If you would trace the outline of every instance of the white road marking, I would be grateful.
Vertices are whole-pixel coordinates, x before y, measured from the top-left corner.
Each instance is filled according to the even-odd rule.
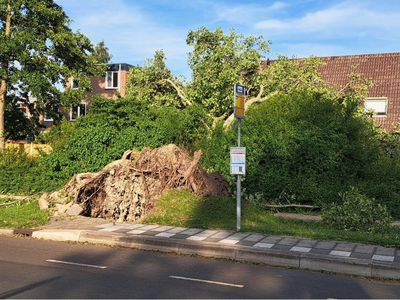
[[[228,283],[215,281],[205,280],[193,278],[184,277],[176,276],[170,275],[172,276],[168,276],[171,278],[184,280],[193,281],[205,283],[207,283],[219,285],[229,286],[238,288],[242,288],[245,286],[243,285],[234,284]]]
[[[106,266],[100,266],[96,265],[84,264],[79,263],[71,262],[56,260],[49,259],[45,261],[50,262],[63,264],[79,266],[88,267],[94,268],[105,269],[108,267]]]

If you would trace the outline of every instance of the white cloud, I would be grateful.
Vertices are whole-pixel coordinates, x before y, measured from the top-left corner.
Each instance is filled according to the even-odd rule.
[[[303,16],[299,18],[288,18],[283,20],[279,19],[269,19],[256,23],[255,28],[261,30],[270,30],[271,35],[277,36],[284,34],[290,35],[307,34],[318,34],[319,37],[326,38],[342,36],[362,35],[365,30],[387,30],[387,33],[397,33],[400,28],[400,13],[395,11],[390,13],[384,12],[380,12],[376,9],[370,9],[356,1],[349,1],[331,7],[326,9],[307,13]]]
[[[157,50],[163,49],[166,54],[168,67],[172,61],[174,65],[172,72],[180,74],[187,73],[186,53],[188,52],[188,48],[185,43],[187,31],[173,28],[167,24],[161,24],[150,14],[142,9],[139,2],[133,2],[120,0],[106,1],[96,1],[68,0],[59,0],[60,5],[64,7],[64,10],[74,21],[71,26],[75,30],[79,29],[95,43],[104,40],[106,45],[113,56],[112,62],[121,62],[142,65],[146,59],[153,58],[154,52]],[[178,59],[183,61],[186,66],[186,71],[182,63],[178,64],[176,63]],[[191,74],[184,74],[188,76]]]

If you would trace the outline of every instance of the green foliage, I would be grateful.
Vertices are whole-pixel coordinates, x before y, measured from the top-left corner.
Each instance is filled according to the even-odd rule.
[[[204,133],[204,126],[202,121],[205,117],[201,107],[195,105],[179,110],[174,107],[166,107],[158,108],[150,106],[145,102],[131,98],[111,99],[105,99],[97,97],[92,101],[92,108],[88,115],[77,120],[74,131],[62,142],[58,142],[57,146],[51,154],[45,156],[41,161],[45,167],[48,178],[66,180],[77,173],[97,171],[112,161],[120,158],[127,149],[136,149],[140,150],[146,147],[154,148],[171,143],[175,144],[190,151],[198,138]],[[64,130],[54,129],[55,137]]]
[[[330,93],[323,94],[307,90],[297,90],[288,95],[280,94],[264,102],[250,108],[245,119],[242,123],[242,146],[246,146],[246,174],[244,178],[243,187],[248,195],[252,194],[262,198],[264,202],[279,201],[289,202],[293,204],[309,204],[318,206],[337,201],[338,193],[347,189],[349,185],[359,184],[360,177],[365,178],[365,172],[377,158],[378,146],[374,139],[375,133],[370,121],[356,111],[357,105],[352,104],[354,100],[349,97],[342,99],[334,99]],[[204,154],[203,162],[210,170],[219,170],[224,177],[228,179],[229,169],[229,148],[237,145],[237,126],[225,133],[220,126],[213,133],[212,137],[199,144]]]
[[[44,176],[45,171],[42,167],[38,158],[27,156],[22,150],[21,152],[14,148],[15,149],[5,149],[0,152],[0,179],[0,193],[21,194],[31,194],[43,191],[50,191],[58,186],[57,182],[51,180],[47,180]]]
[[[385,206],[380,205],[374,200],[361,193],[353,187],[350,191],[341,194],[342,202],[337,204],[332,205],[324,212],[323,219],[327,224],[333,228],[344,230],[375,232],[384,232],[389,230],[392,221],[389,213]]]
[[[38,135],[39,131],[39,125],[34,118],[29,118],[25,117],[20,108],[17,102],[22,99],[15,97],[12,99],[8,97],[5,112],[5,130],[4,135],[5,139],[18,140],[25,139],[27,135],[32,136]]]
[[[217,28],[214,33],[203,27],[196,31],[189,31],[186,41],[188,45],[194,47],[193,51],[189,55],[188,62],[192,72],[192,81],[190,85],[188,93],[193,102],[200,103],[205,107],[208,112],[214,116],[220,116],[227,112],[232,110],[232,92],[234,84],[239,82],[245,85],[252,90],[258,78],[262,59],[264,58],[263,53],[268,52],[270,41],[264,41],[263,36],[257,37],[246,37],[236,34],[232,28],[229,35],[225,35],[221,28]]]
[[[167,68],[165,55],[163,51],[160,50],[155,52],[154,59],[147,60],[143,68],[141,67],[135,67],[130,70],[128,80],[126,86],[128,97],[138,99],[145,102],[150,106],[154,106],[158,107],[163,106],[173,106],[181,108],[186,105],[178,95],[177,91],[171,83],[176,84],[178,89],[182,89],[183,85],[176,77],[172,75],[171,71]]]
[[[89,39],[80,32],[73,32],[69,27],[71,21],[65,14],[61,7],[52,0],[30,0],[8,1],[2,0],[0,4],[0,19],[2,26],[0,26],[0,75],[6,84],[0,96],[0,103],[4,103],[18,94],[27,101],[29,96],[38,98],[35,110],[39,113],[32,113],[36,118],[50,106],[55,107],[62,106],[68,109],[72,103],[79,103],[86,90],[90,88],[90,82],[86,74],[96,75],[104,72],[106,65],[98,63],[96,56],[92,55],[94,49]],[[58,89],[57,84],[65,86],[66,81],[71,77],[79,82],[79,89],[68,89],[63,92]],[[5,107],[0,104],[0,115],[4,117]],[[3,134],[4,122],[0,127],[0,134]]]
[[[99,63],[107,63],[112,59],[113,55],[109,54],[108,49],[109,51],[108,47],[105,46],[104,40],[103,40],[100,42],[95,46],[93,55],[94,55]]]

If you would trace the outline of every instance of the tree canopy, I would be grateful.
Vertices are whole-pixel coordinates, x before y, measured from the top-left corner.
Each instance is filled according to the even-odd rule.
[[[83,96],[84,91],[90,88],[90,83],[85,74],[99,74],[104,71],[105,66],[98,63],[94,48],[89,39],[80,32],[74,32],[69,28],[70,20],[59,5],[52,0],[0,0],[0,76],[1,80],[0,91],[0,149],[4,149],[5,113],[6,103],[17,97],[19,101],[29,103],[29,96],[37,99],[36,105],[29,108],[43,112],[49,107],[63,106],[68,107],[74,103],[78,103]],[[72,77],[79,83],[79,89],[68,89],[63,92],[59,88],[66,85],[67,80]]]

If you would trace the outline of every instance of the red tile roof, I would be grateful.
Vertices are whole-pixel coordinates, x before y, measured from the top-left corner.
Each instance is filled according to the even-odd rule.
[[[345,84],[348,78],[347,75],[353,71],[357,73],[361,73],[364,77],[372,78],[374,82],[374,86],[369,90],[368,97],[387,97],[388,101],[387,116],[379,116],[375,117],[376,123],[389,130],[395,129],[392,124],[400,121],[400,53],[387,53],[385,54],[376,54],[356,55],[325,57],[321,57],[321,61],[326,64],[321,65],[319,69],[325,81],[330,83]],[[353,64],[356,68],[352,69]]]

